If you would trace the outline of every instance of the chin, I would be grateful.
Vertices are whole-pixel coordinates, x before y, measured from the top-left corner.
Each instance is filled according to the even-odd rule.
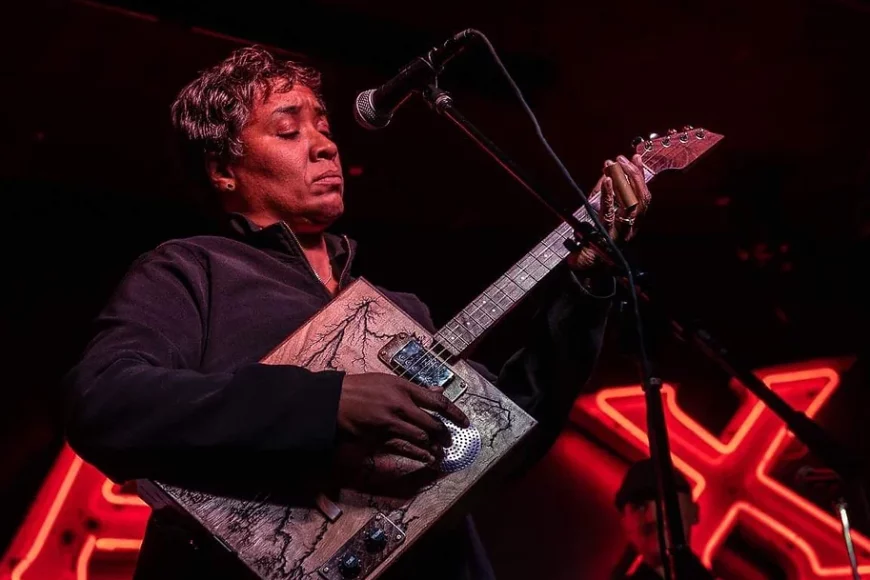
[[[333,203],[322,203],[308,213],[306,221],[311,232],[320,231],[325,230],[342,216],[344,212],[344,204],[339,198],[338,201]]]
[[[344,205],[343,200],[340,196],[336,196],[336,200],[325,204],[322,210],[322,215],[331,223],[335,221],[343,215],[344,211]]]

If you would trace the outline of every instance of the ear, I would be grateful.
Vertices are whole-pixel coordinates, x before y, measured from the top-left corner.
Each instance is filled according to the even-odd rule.
[[[214,154],[209,154],[206,158],[205,163],[209,181],[216,190],[223,192],[235,190],[236,185],[236,181],[234,173],[231,166]]]

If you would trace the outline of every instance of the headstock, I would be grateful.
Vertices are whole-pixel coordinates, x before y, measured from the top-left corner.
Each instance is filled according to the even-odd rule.
[[[661,137],[654,133],[647,138],[638,137],[632,143],[637,154],[641,155],[642,160],[648,171],[654,175],[666,170],[677,169],[683,169],[692,163],[699,157],[704,154],[723,138],[723,135],[714,133],[702,128],[694,128],[686,125],[681,132],[670,128],[667,135]]]

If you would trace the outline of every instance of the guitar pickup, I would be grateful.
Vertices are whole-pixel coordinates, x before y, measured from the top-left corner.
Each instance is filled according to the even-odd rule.
[[[444,389],[443,393],[449,400],[454,401],[462,395],[467,388],[467,384],[438,354],[425,346],[415,337],[400,333],[379,351],[379,359],[399,376],[419,385],[427,387],[436,386]]]

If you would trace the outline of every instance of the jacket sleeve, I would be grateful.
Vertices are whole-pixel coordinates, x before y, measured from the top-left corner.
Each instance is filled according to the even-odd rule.
[[[563,428],[575,401],[587,383],[599,358],[612,298],[615,294],[615,281],[610,275],[581,281],[576,272],[565,266],[558,274],[553,295],[538,311],[533,319],[530,335],[525,343],[503,366],[498,375],[496,386],[539,422],[529,458],[533,462],[548,450]]]
[[[65,378],[67,439],[76,452],[116,481],[144,478],[182,484],[194,480],[276,477],[289,465],[304,462],[307,467],[326,463],[334,442],[338,404],[343,372],[311,372],[304,368],[251,363],[227,373],[203,373],[198,370],[208,334],[208,297],[207,270],[203,262],[184,246],[169,243],[140,258],[123,279],[106,308],[97,316],[96,331],[81,359]]]

